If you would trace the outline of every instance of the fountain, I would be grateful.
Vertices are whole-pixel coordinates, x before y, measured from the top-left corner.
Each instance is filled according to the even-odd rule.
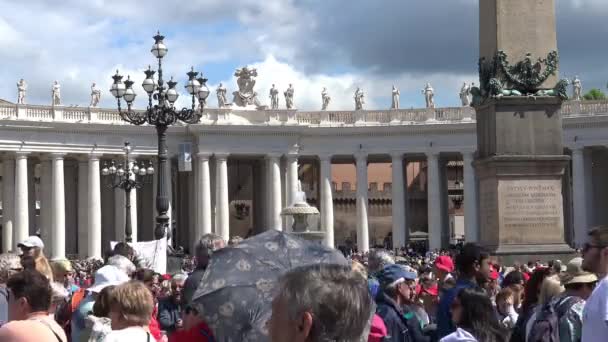
[[[319,215],[319,212],[317,208],[309,205],[306,201],[306,196],[304,191],[302,191],[300,182],[298,182],[298,190],[295,197],[294,203],[290,206],[283,209],[281,213],[282,216],[289,216],[293,217],[292,233],[307,240],[321,243],[325,236],[325,231],[310,230],[308,220],[311,215]]]

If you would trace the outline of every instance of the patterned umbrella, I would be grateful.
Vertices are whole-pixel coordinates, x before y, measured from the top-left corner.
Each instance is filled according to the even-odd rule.
[[[298,266],[322,263],[348,265],[347,261],[339,251],[320,244],[302,239],[292,234],[270,230],[243,241],[235,246],[225,248],[214,253],[206,271],[193,298],[196,305],[220,342],[269,341],[266,323],[271,313],[271,303],[279,277],[287,271]]]

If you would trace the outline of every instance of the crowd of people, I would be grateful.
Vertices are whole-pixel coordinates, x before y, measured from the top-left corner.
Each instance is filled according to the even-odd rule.
[[[394,251],[375,249],[368,253],[347,255],[351,265],[319,264],[296,267],[281,275],[275,286],[270,318],[266,325],[268,340],[273,342],[372,341],[452,342],[459,341],[499,342],[579,341],[590,342],[608,340],[608,225],[590,230],[589,239],[579,255],[570,260],[536,261],[505,266],[475,243],[468,243],[454,250],[422,254],[406,250]],[[136,252],[126,243],[118,243],[104,261],[92,260],[82,261],[46,260],[42,239],[32,236],[19,244],[20,254],[6,253],[0,255],[0,342],[81,342],[216,341],[213,329],[205,320],[205,308],[196,301],[195,294],[216,251],[241,241],[225,241],[213,234],[205,234],[196,245],[193,263],[188,261],[182,271],[174,274],[159,274],[141,264]]]

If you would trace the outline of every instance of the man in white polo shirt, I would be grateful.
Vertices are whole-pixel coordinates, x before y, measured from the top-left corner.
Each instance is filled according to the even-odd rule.
[[[598,277],[599,281],[596,287],[586,302],[583,314],[582,342],[606,341],[608,334],[608,226],[600,226],[590,230],[588,241],[584,246],[583,251],[583,268],[587,271],[596,273]]]

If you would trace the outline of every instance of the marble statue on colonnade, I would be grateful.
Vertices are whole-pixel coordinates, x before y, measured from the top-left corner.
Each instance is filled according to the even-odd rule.
[[[399,109],[400,105],[400,92],[393,84],[392,89],[392,100],[391,109]]]
[[[287,90],[284,93],[286,105],[287,110],[288,109],[293,109],[294,107],[293,96],[294,98],[294,89],[291,83],[289,86]]]
[[[331,98],[328,93],[326,87],[323,87],[321,94],[322,96],[322,110],[326,110],[330,102]]]
[[[236,70],[234,75],[237,79],[238,91],[233,92],[233,103],[238,107],[243,107],[254,106],[257,108],[263,108],[257,98],[257,93],[253,89],[256,83],[255,77],[257,77],[257,70],[254,68],[249,68],[246,66]]]
[[[582,98],[582,85],[581,81],[578,76],[574,76],[576,77],[572,80],[573,92],[573,100],[576,101],[580,101]]]
[[[471,105],[471,89],[472,85],[469,85],[465,82],[461,88],[459,95],[461,100],[462,106],[466,107]]]
[[[227,95],[227,90],[223,85],[221,82],[216,90],[216,91],[218,103],[218,108],[225,108],[227,105],[227,100],[226,93]]]
[[[271,109],[278,109],[279,105],[279,91],[275,86],[275,84],[272,84],[272,86],[269,92],[269,96],[271,100]]]
[[[355,110],[361,110],[363,109],[364,99],[365,94],[364,94],[363,90],[358,87],[355,92],[354,96],[355,102]]]
[[[54,83],[52,87],[52,105],[61,105],[61,87],[58,81],[54,81]]]
[[[425,97],[426,104],[426,108],[435,108],[434,97],[434,90],[430,84],[431,83],[427,83],[425,87],[422,91]]]
[[[91,90],[91,98],[90,107],[92,107],[94,108],[98,106],[101,96],[101,91],[100,89],[96,87],[96,83],[92,83]]]
[[[23,78],[17,83],[18,95],[17,104],[25,104],[25,98],[27,89],[27,85]]]

